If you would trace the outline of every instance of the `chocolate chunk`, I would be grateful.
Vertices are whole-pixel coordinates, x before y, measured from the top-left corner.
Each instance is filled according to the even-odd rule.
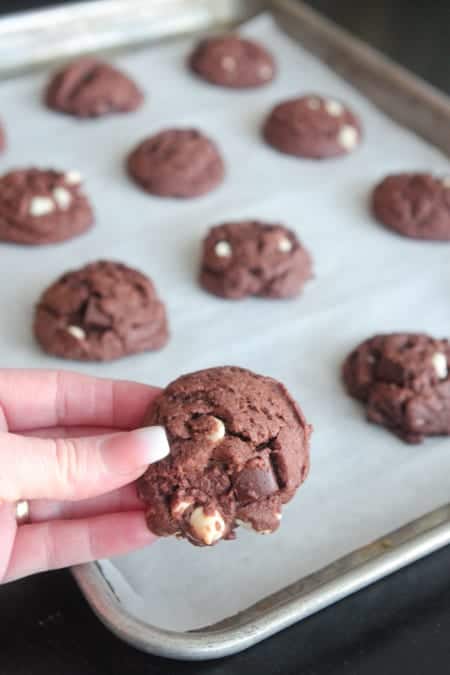
[[[257,457],[249,461],[245,466],[238,474],[234,482],[234,488],[237,500],[243,505],[278,493],[279,487],[269,459],[266,455],[265,457]]]
[[[389,334],[376,336],[362,343],[348,356],[343,367],[343,378],[350,395],[365,403],[369,420],[388,428],[404,440],[411,443],[419,443],[428,435],[450,435],[450,380],[448,376],[448,364],[450,360],[450,346],[447,340],[438,340],[423,334]]]
[[[37,306],[34,325],[35,336],[45,351],[60,357],[70,359],[107,361],[143,351],[159,349],[165,345],[168,339],[168,329],[164,305],[158,298],[152,281],[138,271],[116,262],[98,261],[75,271],[69,272],[60,278],[45,291]]]
[[[112,326],[112,317],[105,313],[101,306],[101,300],[97,298],[91,298],[87,303],[84,310],[83,323],[86,327],[91,327],[108,328]]]
[[[143,95],[135,83],[126,75],[109,64],[93,58],[81,58],[66,66],[52,78],[45,95],[45,100],[48,107],[54,110],[82,118],[102,116],[113,113],[124,113],[137,109],[143,101]]]
[[[222,367],[201,371],[180,377],[163,391],[149,411],[143,423],[165,426],[172,450],[169,457],[149,467],[138,483],[139,494],[146,506],[146,516],[149,529],[161,536],[176,534],[196,545],[211,545],[222,539],[233,539],[236,525],[244,524],[259,532],[274,531],[280,524],[282,504],[290,500],[307,475],[309,466],[309,438],[311,429],[300,410],[283,386],[275,380],[235,367]]]
[[[430,240],[450,240],[450,177],[439,178],[426,173],[403,173],[388,176],[375,187],[372,197],[372,208],[376,219],[387,227],[404,236],[412,238]]]

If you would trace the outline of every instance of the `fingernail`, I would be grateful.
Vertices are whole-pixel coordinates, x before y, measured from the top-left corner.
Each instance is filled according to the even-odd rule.
[[[101,451],[103,455],[103,461],[111,473],[127,475],[131,473],[139,475],[139,469],[142,469],[141,474],[149,465],[160,460],[169,455],[170,449],[165,430],[160,426],[151,426],[127,432],[122,432],[108,437],[101,441]]]
[[[142,464],[150,464],[158,461],[167,456],[170,452],[170,448],[164,427],[160,426],[151,426],[149,427],[145,427],[129,432],[130,437],[138,441],[142,448]]]

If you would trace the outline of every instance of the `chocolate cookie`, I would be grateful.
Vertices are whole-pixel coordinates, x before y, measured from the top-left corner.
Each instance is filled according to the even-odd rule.
[[[280,225],[273,225],[255,221],[243,221],[245,222],[227,223],[211,228],[203,244],[203,256],[201,266],[200,283],[209,292],[228,299],[240,299],[250,295],[274,298],[283,298],[292,297],[300,293],[305,283],[312,275],[312,261],[310,255],[297,238],[294,232]]]
[[[198,75],[209,82],[216,85],[234,88],[247,88],[260,86],[266,84],[272,80],[275,74],[275,63],[271,54],[262,46],[256,42],[233,35],[225,35],[202,40],[195,49],[190,57],[190,67]]]
[[[372,206],[373,212],[378,221],[400,234],[412,238],[430,240],[450,240],[450,177],[439,178],[425,173],[403,173],[388,176],[377,185],[372,195]]]
[[[116,359],[130,354],[159,349],[165,345],[168,339],[168,329],[164,304],[158,299],[152,280],[139,272],[120,263],[107,261],[100,261],[88,265],[78,270],[69,272],[56,281],[43,293],[36,310],[34,325],[35,336],[45,351],[63,358],[94,361],[104,361]]]
[[[192,129],[168,129],[148,138],[138,145],[128,158],[128,171],[131,177],[146,191],[152,194],[166,197],[189,198],[202,195],[212,190],[222,181],[224,174],[224,163],[215,144],[199,131]]]
[[[290,100],[281,103],[274,108],[267,119],[263,128],[263,134],[266,141],[281,152],[306,158],[319,159],[327,158],[346,154],[354,150],[359,143],[362,135],[360,122],[354,114],[345,106],[337,100],[324,98],[314,94]]]
[[[82,118],[103,116],[112,113],[123,113],[132,111],[138,108],[143,101],[143,94],[134,82],[126,75],[109,64],[93,58],[80,58],[63,68],[51,79],[45,95],[45,101],[48,107],[54,110]]]
[[[262,534],[274,532],[280,524],[282,505],[290,500],[307,475],[309,467],[309,437],[312,429],[307,423],[301,411],[282,384],[272,379],[235,367],[219,367],[201,371],[181,377],[167,387],[152,406],[143,424],[165,426],[171,449],[169,457],[149,467],[138,483],[138,493],[146,505],[146,516],[149,529],[159,536],[178,535],[199,546],[216,544],[220,539],[233,539],[235,526],[244,525]]]
[[[75,171],[64,173],[52,170],[43,170],[33,168],[11,171],[0,178],[0,240],[32,245],[38,245],[64,241],[85,232],[93,224],[93,213],[88,200],[81,190],[81,175]]]
[[[368,419],[373,422],[385,426],[405,441],[411,443],[420,443],[426,435],[450,435],[450,382],[448,370],[450,359],[450,346],[448,341],[435,339],[423,334],[390,334],[376,336],[360,344],[349,356],[343,365],[343,378],[350,395],[365,403]]]

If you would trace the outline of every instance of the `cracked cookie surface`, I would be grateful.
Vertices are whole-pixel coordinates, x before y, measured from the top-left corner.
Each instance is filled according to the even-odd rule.
[[[167,387],[152,406],[144,424],[165,426],[171,449],[169,457],[149,467],[138,483],[138,492],[146,507],[146,516],[149,529],[159,536],[175,535],[186,538],[194,545],[212,545],[223,539],[233,539],[235,527],[244,525],[259,533],[266,534],[275,531],[280,524],[282,505],[291,499],[308,474],[309,466],[309,439],[311,432],[302,412],[283,385],[274,380],[237,367],[217,367],[182,376]]]
[[[0,240],[31,245],[36,245],[60,242],[78,235],[89,229],[93,222],[93,213],[89,202],[81,188],[81,175],[75,171],[63,172],[31,168],[12,171],[0,177]]]
[[[68,272],[54,283],[43,293],[36,310],[34,325],[35,336],[45,351],[57,356],[70,359],[103,361],[116,359],[129,354],[162,348],[168,340],[168,328],[164,304],[159,299],[151,280],[140,272],[117,262],[98,261],[75,271]]]
[[[80,58],[65,67],[54,75],[49,84],[45,94],[45,101],[48,107],[54,110],[82,118],[102,116],[113,113],[123,113],[133,111],[140,106],[144,98],[142,93],[135,83],[126,75],[109,64],[93,58]]]
[[[405,441],[411,443],[420,443],[426,435],[450,435],[450,382],[448,370],[450,359],[450,345],[447,339],[436,339],[424,334],[407,334],[396,334],[378,335],[363,342],[348,356],[343,366],[343,378],[349,394],[366,405],[367,416],[370,421],[385,426]]]
[[[269,115],[263,127],[263,136],[267,142],[281,152],[301,157],[316,159],[323,159],[347,154],[355,150],[361,140],[362,134],[361,125],[358,119],[349,108],[339,101],[314,94],[310,94],[298,98],[285,101],[275,106]]]
[[[147,138],[136,147],[129,156],[127,162],[128,173],[140,187],[149,193],[165,197],[190,198],[203,195],[216,187],[222,182],[224,175],[224,164],[218,149],[212,140],[196,129],[167,129]]]
[[[250,295],[274,298],[284,298],[296,296],[300,293],[305,283],[312,275],[312,261],[308,252],[302,245],[294,232],[278,224],[269,224],[258,221],[242,221],[244,222],[227,223],[212,227],[204,241],[200,277],[200,283],[209,292],[228,299],[240,299]]]
[[[193,72],[212,84],[232,88],[250,88],[264,85],[270,82],[275,74],[275,63],[271,54],[261,45],[255,41],[242,38],[237,35],[230,34],[210,38],[201,41],[190,56],[189,63]]]
[[[435,177],[430,174],[422,173],[403,173],[388,176],[375,187],[372,197],[372,209],[376,219],[387,227],[406,237],[429,240],[450,240],[450,177]]]

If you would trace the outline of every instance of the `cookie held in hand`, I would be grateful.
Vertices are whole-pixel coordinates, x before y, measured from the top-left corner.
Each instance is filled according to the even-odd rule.
[[[66,66],[53,76],[48,86],[45,96],[46,105],[53,110],[81,118],[99,117],[113,113],[124,113],[134,111],[142,104],[144,97],[137,85],[126,75],[109,64],[93,58],[80,58]]]
[[[439,340],[424,334],[396,334],[378,335],[363,342],[348,356],[343,366],[343,378],[349,394],[365,404],[368,420],[386,427],[405,441],[411,443],[420,443],[426,436],[450,434],[450,382],[448,368],[450,360],[450,346],[448,340]]]
[[[277,224],[269,224],[258,221],[242,221],[215,226],[209,232],[204,241],[200,277],[200,283],[209,292],[228,299],[240,299],[250,295],[271,298],[286,298],[299,295],[306,281],[312,277],[312,261],[308,252],[302,245],[293,231]]]
[[[282,505],[290,501],[307,476],[309,468],[309,439],[312,429],[307,423],[302,412],[283,385],[274,380],[237,367],[217,367],[182,376],[167,387],[152,406],[143,424],[165,426],[171,449],[170,457],[150,466],[138,482],[138,492],[146,507],[146,516],[149,529],[159,536],[177,535],[199,546],[213,545],[222,539],[234,539],[234,529],[241,524],[261,534],[271,533],[279,527],[282,513]]]
[[[31,245],[39,245],[60,242],[81,234],[90,228],[93,222],[93,213],[90,204],[81,187],[81,175],[76,171],[63,172],[31,168],[12,171],[0,177],[0,240]]]
[[[131,354],[163,348],[169,338],[165,307],[157,295],[151,280],[141,273],[120,263],[108,261],[97,261],[77,270],[66,273],[43,293],[36,310],[34,325],[35,336],[46,352],[63,358],[92,361],[109,361]]]

